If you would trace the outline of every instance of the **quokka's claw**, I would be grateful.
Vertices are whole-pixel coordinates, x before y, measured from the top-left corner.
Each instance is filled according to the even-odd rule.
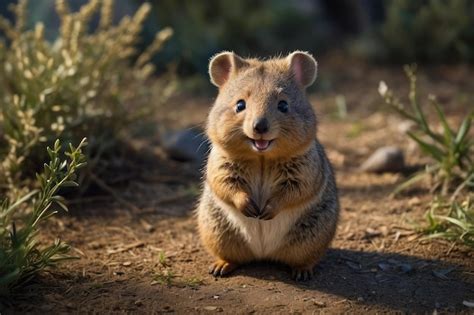
[[[209,268],[209,274],[211,274],[215,277],[221,277],[226,275],[233,271],[237,266],[238,265],[222,260],[218,260],[212,264]]]
[[[292,271],[292,278],[296,281],[306,281],[310,280],[313,276],[314,275],[313,268],[293,268]]]

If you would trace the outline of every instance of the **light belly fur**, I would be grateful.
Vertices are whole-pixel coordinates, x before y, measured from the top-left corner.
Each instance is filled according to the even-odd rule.
[[[307,208],[309,204],[297,209],[292,209],[288,211],[281,211],[276,217],[271,220],[260,220],[244,216],[243,214],[214,195],[214,199],[218,206],[223,209],[223,213],[227,216],[228,221],[239,231],[246,241],[249,248],[257,259],[272,259],[272,254],[284,245],[284,241],[287,234]]]

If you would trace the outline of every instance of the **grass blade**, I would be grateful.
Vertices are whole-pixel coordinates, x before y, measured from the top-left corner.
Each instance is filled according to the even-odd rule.
[[[437,147],[422,140],[417,136],[411,132],[407,132],[408,136],[410,136],[413,140],[417,142],[422,150],[426,153],[428,154],[436,160],[440,162],[444,159],[445,153],[442,151]]]

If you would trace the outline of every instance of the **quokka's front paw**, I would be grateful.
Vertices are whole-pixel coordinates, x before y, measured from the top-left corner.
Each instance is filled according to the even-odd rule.
[[[269,220],[273,219],[276,215],[276,209],[272,202],[268,202],[259,216],[259,219],[264,220]]]
[[[215,277],[224,276],[228,274],[237,268],[237,265],[226,261],[221,259],[220,259],[215,262],[209,267],[209,274],[211,274]]]
[[[254,218],[258,218],[261,213],[261,211],[259,207],[253,199],[247,194],[243,194],[238,198],[241,200],[239,200],[237,209],[243,214],[248,217]]]

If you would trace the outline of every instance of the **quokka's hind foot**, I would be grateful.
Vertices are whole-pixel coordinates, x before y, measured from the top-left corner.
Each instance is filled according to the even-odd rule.
[[[296,267],[292,268],[291,277],[296,281],[306,281],[310,280],[313,276],[314,274],[314,270],[313,272],[314,267],[312,266],[310,267],[302,267],[304,268]]]
[[[209,274],[211,274],[215,277],[220,277],[228,275],[230,273],[238,267],[238,265],[236,264],[225,261],[225,260],[220,259],[210,265],[209,270]]]

